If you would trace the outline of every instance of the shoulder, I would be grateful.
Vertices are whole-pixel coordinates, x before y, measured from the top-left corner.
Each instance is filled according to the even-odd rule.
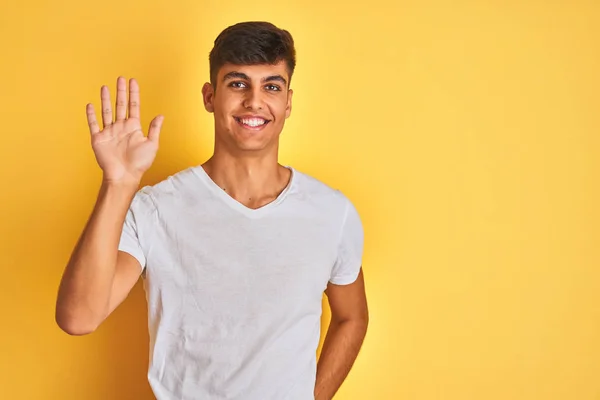
[[[316,178],[301,172],[294,170],[297,174],[296,187],[298,197],[302,200],[303,210],[310,210],[311,215],[318,215],[320,219],[335,227],[344,241],[350,240],[355,243],[361,243],[363,235],[363,227],[360,215],[357,209],[349,197],[344,194],[340,189],[333,187]]]
[[[341,190],[330,185],[315,177],[298,170],[293,169],[295,176],[295,184],[297,193],[304,199],[309,201],[318,203],[321,207],[332,208],[346,213],[349,209],[354,207],[351,201]]]
[[[190,167],[169,176],[155,184],[143,186],[137,191],[132,203],[132,207],[144,209],[156,209],[158,205],[173,198],[182,199],[188,197],[187,195],[198,189],[198,179],[196,169],[198,167]]]

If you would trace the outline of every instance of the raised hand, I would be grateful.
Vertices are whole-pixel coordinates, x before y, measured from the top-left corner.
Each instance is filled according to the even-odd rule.
[[[103,178],[105,182],[114,183],[139,184],[143,175],[150,167],[154,160],[158,149],[160,131],[164,117],[160,114],[151,121],[147,138],[142,130],[140,119],[140,96],[139,85],[135,79],[129,80],[129,102],[127,96],[126,79],[120,76],[117,80],[116,110],[114,122],[109,89],[106,85],[101,87],[101,97],[103,129],[101,131],[96,118],[95,111],[92,104],[87,104],[86,109],[88,123],[91,135],[91,143],[97,161],[103,172]]]

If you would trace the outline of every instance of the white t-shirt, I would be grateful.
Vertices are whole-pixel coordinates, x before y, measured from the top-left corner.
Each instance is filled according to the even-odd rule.
[[[134,256],[144,268],[142,275],[148,306],[150,346],[148,380],[158,400],[306,400],[313,399],[316,373],[316,351],[319,343],[323,293],[329,281],[340,286],[354,282],[359,274],[363,249],[363,228],[356,209],[344,195],[315,179],[290,167],[292,174],[289,184],[276,200],[258,209],[250,209],[235,200],[213,182],[200,165],[182,171],[153,186],[145,186],[136,193],[128,212],[118,249]]]

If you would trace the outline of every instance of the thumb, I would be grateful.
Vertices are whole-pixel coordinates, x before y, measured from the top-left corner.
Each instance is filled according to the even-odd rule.
[[[151,121],[148,133],[148,139],[154,142],[158,142],[160,134],[160,132],[164,118],[164,116],[160,115],[156,117]]]

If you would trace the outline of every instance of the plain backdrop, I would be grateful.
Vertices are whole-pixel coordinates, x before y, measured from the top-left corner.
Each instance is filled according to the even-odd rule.
[[[295,91],[293,110],[281,137],[281,162],[310,174],[345,193],[360,211],[366,234],[364,265],[371,315],[370,330],[353,370],[335,398],[341,400],[600,400],[600,211],[600,138],[600,3],[592,0],[553,1],[377,0],[361,2],[303,0],[294,2],[111,0],[92,2],[66,0],[61,2],[33,1],[3,3],[0,13],[0,399],[124,400],[153,398],[146,380],[148,341],[144,292],[140,284],[98,331],[86,337],[69,337],[54,323],[54,306],[61,273],[95,202],[101,176],[90,146],[84,106],[92,101],[99,110],[101,85],[108,84],[114,97],[117,76],[136,77],[141,85],[143,126],[159,113],[165,116],[159,155],[142,184],[153,184],[180,170],[203,162],[213,151],[213,121],[202,105],[201,86],[208,78],[208,55],[217,34],[228,25],[245,20],[268,20],[290,31],[296,39],[298,62],[292,85]]]

